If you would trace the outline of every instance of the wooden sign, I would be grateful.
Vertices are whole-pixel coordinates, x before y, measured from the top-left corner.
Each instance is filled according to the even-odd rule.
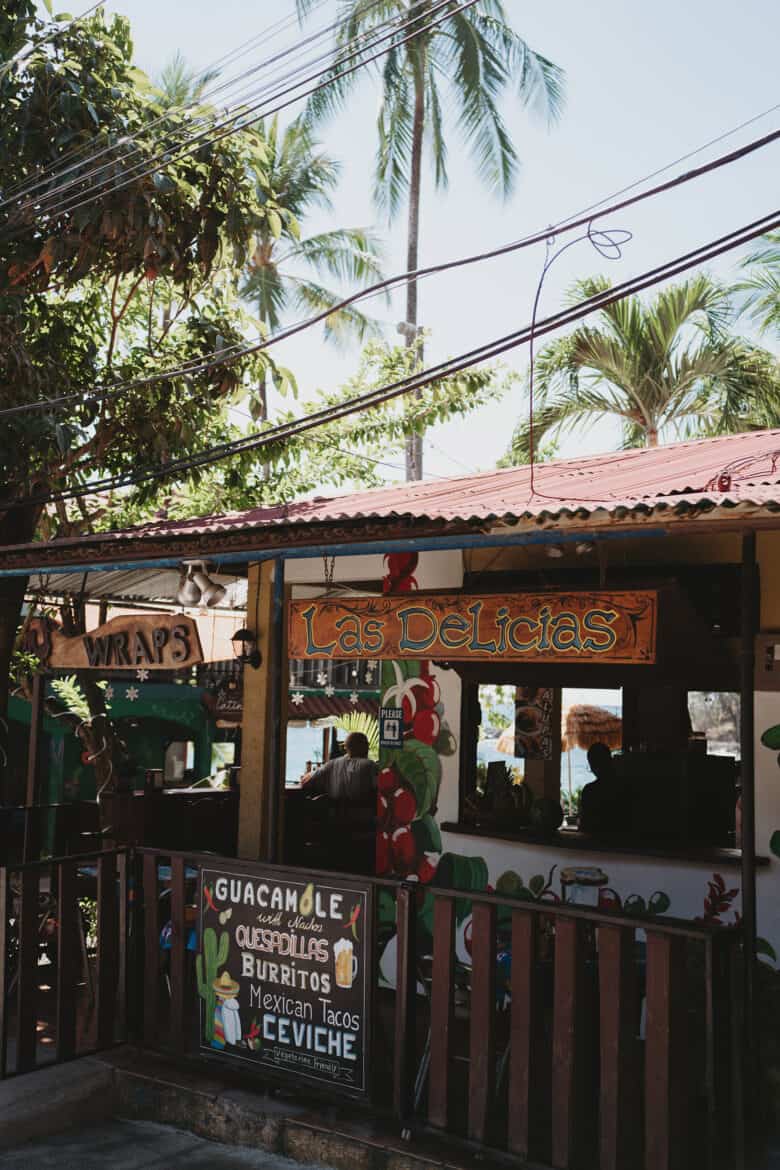
[[[289,608],[289,657],[293,659],[398,659],[409,658],[460,661],[532,660],[541,662],[596,661],[615,663],[655,663],[658,598],[656,591],[611,591],[485,595],[443,594],[303,600],[292,602]]]
[[[295,879],[281,871],[231,870],[204,868],[200,876],[200,952],[196,961],[198,991],[201,998],[200,1050],[251,1063],[260,1075],[265,1071],[315,1081],[352,1097],[365,1094],[368,1086],[370,1015],[370,887],[360,882]]]
[[[168,670],[185,668],[204,660],[196,623],[193,619],[182,614],[144,614],[119,616],[83,635],[68,638],[59,628],[43,627],[38,646],[42,661],[51,668],[83,669],[101,669],[144,668],[150,670]],[[37,630],[31,630],[32,635],[37,636]]]

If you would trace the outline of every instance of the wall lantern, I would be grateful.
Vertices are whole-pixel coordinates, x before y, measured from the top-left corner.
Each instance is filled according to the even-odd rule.
[[[263,660],[257,645],[256,635],[246,628],[241,628],[234,633],[231,640],[236,659],[243,665],[257,669]]]
[[[224,586],[212,580],[205,571],[205,562],[198,560],[183,562],[182,566],[180,583],[176,598],[179,605],[191,607],[201,605],[211,608],[220,604],[225,597],[227,592]]]

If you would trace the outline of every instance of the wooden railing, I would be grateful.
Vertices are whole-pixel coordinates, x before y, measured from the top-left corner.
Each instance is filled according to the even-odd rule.
[[[0,867],[0,1076],[29,1072],[37,1068],[110,1047],[127,1038],[127,956],[132,933],[128,895],[128,853],[111,850]]]
[[[419,929],[420,885],[365,878],[396,899],[396,987],[381,987],[376,946],[374,955],[375,1003],[372,1028],[373,1108],[394,1112],[404,1133],[426,1127],[521,1160],[532,1158],[562,1170],[574,1168],[669,1170],[695,1166],[711,1170],[739,1165],[741,1136],[738,930],[666,918],[643,919],[549,902],[522,902],[493,894],[430,888],[432,935]],[[199,1028],[193,957],[186,947],[192,924],[191,894],[200,865],[220,866],[216,857],[141,849],[144,925],[133,986],[144,991],[138,1018],[143,1044],[183,1055],[197,1051]],[[356,880],[351,876],[261,865],[255,870],[294,880]],[[456,954],[456,932],[465,897],[471,906],[470,964]],[[169,922],[170,949],[163,967],[159,941],[164,918]]]

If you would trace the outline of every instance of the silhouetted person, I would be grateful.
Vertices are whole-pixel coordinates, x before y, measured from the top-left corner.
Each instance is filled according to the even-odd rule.
[[[345,739],[345,755],[330,760],[302,778],[303,791],[308,796],[327,796],[328,826],[325,831],[324,843],[327,855],[327,867],[361,873],[374,873],[376,800],[378,764],[368,759],[369,744],[366,736],[359,732],[351,732]]]
[[[584,786],[581,795],[579,813],[579,828],[582,832],[596,835],[626,832],[630,829],[628,817],[628,804],[626,790],[616,774],[610,750],[604,743],[599,742],[592,745],[587,754],[588,764],[596,779]]]

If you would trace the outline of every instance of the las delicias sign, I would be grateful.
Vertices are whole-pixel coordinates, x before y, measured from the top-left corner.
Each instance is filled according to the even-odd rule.
[[[114,669],[143,667],[150,670],[165,670],[180,669],[204,661],[196,623],[184,614],[157,613],[118,616],[86,634],[68,637],[59,629],[43,622],[31,623],[29,646],[50,668],[88,669]]]
[[[658,599],[657,591],[611,591],[558,593],[548,592],[489,595],[438,594],[293,601],[289,608],[289,657],[294,659],[419,658],[456,661],[529,659],[545,662],[568,660],[620,663],[655,663]]]
[[[278,872],[235,872],[204,867],[200,883],[200,950],[196,962],[198,992],[201,998],[201,1051],[251,1062],[259,1069],[316,1080],[350,1096],[363,1095],[368,1089],[369,971],[370,887],[359,882],[292,880]]]

